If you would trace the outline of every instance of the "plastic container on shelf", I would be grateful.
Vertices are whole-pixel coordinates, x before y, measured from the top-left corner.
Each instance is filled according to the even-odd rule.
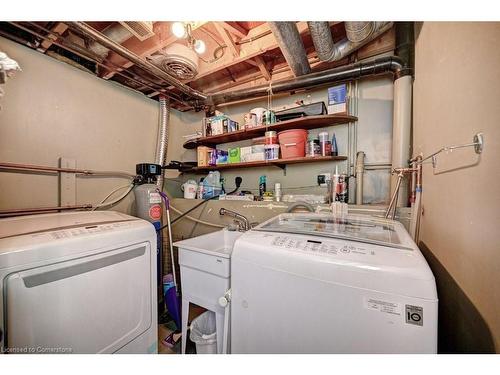
[[[308,130],[300,129],[292,129],[284,131],[278,133],[278,137],[281,150],[282,159],[296,158],[305,156],[305,152]]]
[[[309,157],[313,157],[321,155],[319,140],[315,139],[310,139],[307,141],[306,150],[306,156]]]
[[[273,145],[278,144],[278,140],[277,133],[276,131],[266,131],[265,134],[265,145]]]
[[[330,139],[329,141],[329,136],[328,132],[320,132],[318,136],[320,147],[322,157],[323,156],[330,156],[331,154],[332,149]]]
[[[265,145],[265,159],[268,160],[276,160],[279,158],[279,154],[280,146],[276,144],[268,144],[270,145]]]

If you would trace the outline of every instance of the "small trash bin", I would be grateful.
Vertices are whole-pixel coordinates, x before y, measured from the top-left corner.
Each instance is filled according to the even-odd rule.
[[[206,311],[192,321],[190,328],[190,338],[196,345],[197,354],[217,354],[216,320],[215,313],[211,311]]]

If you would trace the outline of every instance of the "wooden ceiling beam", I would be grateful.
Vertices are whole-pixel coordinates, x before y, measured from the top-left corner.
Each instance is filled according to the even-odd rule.
[[[61,22],[58,22],[55,26],[50,29],[53,33],[61,35],[66,31],[68,27],[65,23]],[[53,44],[50,40],[45,40],[41,43],[41,47],[37,49],[43,53]],[[48,38],[54,41],[58,38],[52,33],[48,35]]]
[[[257,64],[257,66],[262,74],[266,80],[267,81],[269,81],[271,79],[271,75],[267,68],[264,59],[263,60],[262,56],[257,56],[253,58],[255,59],[254,60]]]
[[[224,42],[234,57],[238,57],[240,53],[240,46],[236,44],[228,30],[227,30],[218,22],[213,22],[214,26]]]
[[[239,56],[235,57],[231,54],[224,54],[218,61],[211,63],[200,61],[198,76],[189,81],[193,81],[221,70],[253,58],[266,52],[275,49],[279,47],[274,36],[270,33],[249,43],[241,44]],[[260,35],[270,31],[269,27],[266,23],[249,31],[246,40]],[[298,22],[297,25],[300,34],[304,34],[308,31],[307,22]]]
[[[214,24],[219,24],[230,33],[240,39],[245,38],[248,33],[248,31],[237,23],[237,22],[230,21],[228,22],[214,22]]]

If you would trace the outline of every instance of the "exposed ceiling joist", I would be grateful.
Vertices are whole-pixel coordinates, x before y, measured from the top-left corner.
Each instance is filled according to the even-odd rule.
[[[220,59],[213,63],[200,62],[199,71],[198,75],[192,80],[196,80],[198,79],[247,60],[279,47],[276,40],[272,34],[267,34],[249,43],[241,44],[240,52],[238,57],[235,57],[230,54],[224,54]],[[266,23],[251,30],[245,39],[250,39],[271,31]],[[297,25],[300,34],[306,33],[308,29],[306,22],[298,22]]]
[[[220,24],[216,22],[214,25],[218,33],[234,57],[238,57],[240,53],[240,46],[236,44],[228,30],[226,29]]]
[[[59,22],[56,25],[50,29],[53,33],[61,35],[66,31],[68,27],[65,23]],[[51,42],[47,40],[43,40],[41,44],[39,51],[43,53],[52,45],[52,42]],[[54,34],[50,34],[49,33],[48,38],[55,41],[57,38]]]
[[[242,39],[243,38],[248,34],[248,31],[242,27],[236,22],[228,21],[230,22],[220,22],[221,26],[229,32],[238,38]]]
[[[257,66],[262,74],[266,80],[267,81],[269,81],[271,79],[271,75],[267,68],[263,58],[260,56],[256,56],[254,59],[254,60],[257,64]]]

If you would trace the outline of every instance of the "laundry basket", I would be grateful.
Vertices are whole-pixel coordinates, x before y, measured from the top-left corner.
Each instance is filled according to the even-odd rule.
[[[215,313],[211,311],[206,311],[192,321],[190,328],[190,338],[196,345],[197,354],[217,354],[216,320]]]

